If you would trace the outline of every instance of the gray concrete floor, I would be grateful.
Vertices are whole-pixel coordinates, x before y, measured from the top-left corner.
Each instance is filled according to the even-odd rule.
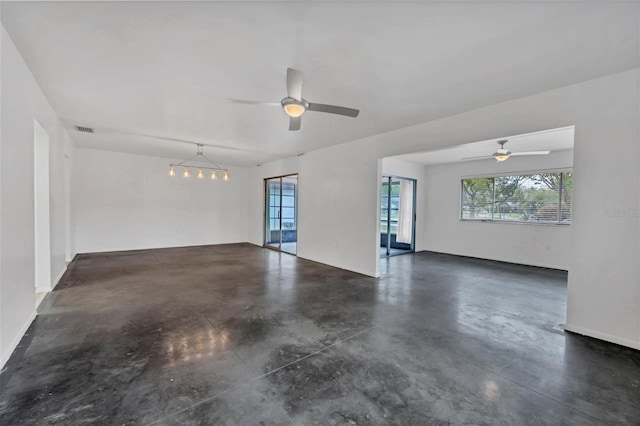
[[[297,242],[285,242],[287,243],[282,243],[281,245],[276,243],[274,244],[267,244],[267,246],[272,247],[272,248],[281,250],[281,251],[295,255],[297,250]]]
[[[407,254],[411,253],[411,250],[404,250],[400,249],[390,248],[390,256],[393,256]],[[387,251],[386,247],[380,247],[380,256],[381,258],[388,257],[386,251],[387,253]]]
[[[41,305],[37,319],[2,375],[0,425],[47,424],[350,424],[501,424],[508,425],[531,424],[638,424],[640,413],[640,352],[561,331],[565,313],[566,273],[430,253],[400,256],[382,260],[383,276],[378,280],[245,244],[85,255],[78,256],[57,288]]]

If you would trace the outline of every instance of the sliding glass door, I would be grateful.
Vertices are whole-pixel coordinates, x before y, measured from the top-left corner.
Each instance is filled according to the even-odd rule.
[[[407,253],[415,252],[415,202],[416,194],[415,189],[416,181],[412,179],[390,176],[384,176],[381,181],[380,244],[380,256],[384,257]]]
[[[265,179],[265,247],[282,251],[293,254],[297,253],[297,217],[298,179],[297,175],[287,175],[287,176]]]
[[[281,193],[280,189],[281,185],[281,178],[274,178],[272,179],[265,179],[265,184],[266,204],[265,209],[266,213],[265,230],[265,246],[280,249],[281,237],[281,228],[280,224],[281,216]]]

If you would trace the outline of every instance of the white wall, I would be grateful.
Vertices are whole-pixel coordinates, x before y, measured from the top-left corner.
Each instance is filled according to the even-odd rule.
[[[247,208],[248,204],[247,187],[249,168],[229,168],[230,181],[210,180],[208,174],[204,180],[197,180],[192,168],[192,178],[184,179],[177,168],[175,177],[168,177],[168,164],[176,160],[82,148],[76,148],[73,169],[73,202],[74,230],[76,249],[78,253],[230,243],[247,241]]]
[[[426,224],[422,240],[426,250],[544,267],[568,270],[570,261],[570,226],[565,225],[513,224],[501,222],[473,222],[460,220],[461,179],[467,177],[493,175],[563,168],[572,168],[573,150],[566,150],[552,153],[546,156],[514,157],[505,162],[499,163],[492,160],[485,160],[430,166],[426,167],[426,185],[422,186],[427,199],[423,217]]]
[[[50,251],[51,245],[50,238],[51,234],[50,229],[50,174],[49,163],[50,155],[49,150],[50,138],[44,129],[34,120],[34,191],[35,239],[35,284],[37,292],[45,293],[51,290],[51,255]]]
[[[280,161],[273,166],[269,164],[256,168],[251,188],[252,192],[250,242],[261,243],[262,204],[263,197],[260,180],[276,170],[294,170],[300,173],[299,227],[300,241],[299,255],[320,262],[370,275],[378,274],[376,218],[370,211],[379,211],[378,183],[381,172],[380,158],[435,149],[507,136],[575,125],[573,215],[571,229],[571,251],[569,262],[567,329],[640,349],[640,224],[636,213],[640,207],[640,177],[638,69],[617,74],[452,116],[308,153],[302,157]],[[340,211],[339,219],[326,213],[327,206]],[[612,217],[606,211],[622,211],[622,216]],[[625,155],[612,156],[616,150]]]
[[[290,158],[269,163],[253,169],[254,173],[249,188],[251,192],[250,212],[249,242],[259,245],[263,245],[264,178],[295,173],[299,173],[298,199],[297,256],[333,266],[371,275],[370,259],[378,253],[376,242],[377,225],[375,212],[377,207],[375,196],[380,181],[381,171],[378,166],[378,159],[371,160],[374,166],[368,170],[358,167],[347,167],[333,155],[347,148],[352,144],[347,144],[308,153],[303,156]],[[373,190],[374,196],[366,206],[364,213],[355,218],[349,209],[354,202],[358,202],[368,190]],[[353,151],[354,164],[359,164],[357,151]],[[355,219],[359,221],[358,226],[352,226]],[[369,244],[363,244],[362,237],[368,240]]]
[[[70,152],[74,149],[70,149],[65,152],[63,168],[64,178],[64,195],[65,217],[65,260],[67,263],[72,261],[75,254],[75,246],[72,231],[72,195],[71,191],[72,159]]]
[[[65,151],[72,156],[72,144],[62,125],[3,27],[0,35],[1,51],[1,97],[0,195],[0,366],[5,363],[35,315],[35,253],[34,212],[34,119],[40,124],[49,136],[50,206],[51,282],[55,286],[65,270],[65,237],[64,175],[63,168]]]

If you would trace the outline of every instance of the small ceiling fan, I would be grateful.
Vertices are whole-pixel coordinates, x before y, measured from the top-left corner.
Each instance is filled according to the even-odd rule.
[[[546,150],[537,151],[517,152],[512,152],[504,148],[504,146],[509,140],[504,139],[497,142],[501,146],[496,152],[489,156],[467,157],[461,159],[464,160],[487,159],[494,158],[497,162],[501,162],[506,160],[512,156],[520,156],[543,155],[547,155],[552,151]]]
[[[290,118],[289,131],[299,130],[301,125],[301,116],[307,111],[313,111],[336,114],[351,117],[358,117],[359,110],[345,107],[308,102],[306,99],[302,98],[303,74],[302,72],[291,68],[287,68],[287,77],[286,79],[288,96],[284,98],[279,102],[267,102],[246,100],[228,99],[232,102],[244,104],[280,106]]]

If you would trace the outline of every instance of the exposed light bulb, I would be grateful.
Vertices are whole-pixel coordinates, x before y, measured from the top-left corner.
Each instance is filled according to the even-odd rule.
[[[190,170],[189,168],[185,168],[183,175],[184,178],[190,178],[191,174],[190,175]]]
[[[168,173],[170,177],[176,176],[175,175],[175,174],[173,166],[170,166],[169,171]]]
[[[229,176],[227,171],[224,171],[223,179],[226,181],[230,180],[229,179]]]
[[[197,178],[199,179],[203,179],[204,177],[204,175],[202,169],[199,169],[198,171]]]
[[[214,169],[211,173],[211,180],[216,180],[217,178],[216,172]]]

